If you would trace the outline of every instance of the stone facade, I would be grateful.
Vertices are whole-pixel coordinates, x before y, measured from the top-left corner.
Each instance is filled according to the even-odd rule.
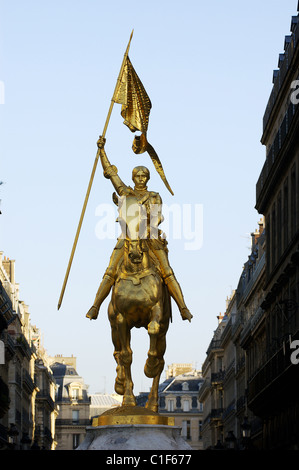
[[[177,376],[170,376],[165,381],[160,384],[159,391],[159,414],[165,413],[167,416],[175,418],[175,426],[179,426],[182,430],[182,436],[193,450],[202,450],[202,436],[201,432],[202,418],[202,406],[198,399],[198,393],[203,381],[200,371],[193,370]]]
[[[0,449],[23,449],[36,448],[50,450],[55,449],[55,420],[57,413],[55,405],[55,382],[47,360],[47,354],[42,346],[40,331],[31,324],[29,308],[19,297],[19,286],[15,280],[15,262],[5,257],[0,252],[0,315],[1,321],[0,340],[3,347],[3,353],[0,364]]]
[[[88,388],[85,384],[83,378],[79,376],[76,370],[76,358],[72,356],[69,358],[61,356],[56,356],[51,358],[51,368],[57,384],[56,395],[56,404],[59,410],[59,414],[56,420],[56,435],[57,445],[56,450],[75,450],[83,441],[86,434],[86,428],[90,423],[90,398],[88,395]]]
[[[262,142],[266,149],[266,159],[256,186],[256,209],[262,217],[259,228],[252,235],[252,250],[242,272],[238,286],[227,307],[225,315],[218,327],[210,344],[202,370],[205,381],[200,391],[200,399],[204,404],[203,439],[205,448],[219,448],[229,446],[240,448],[295,450],[299,448],[299,401],[295,386],[298,375],[298,367],[299,321],[299,106],[298,94],[299,79],[299,22],[297,14],[291,20],[291,34],[285,37],[283,53],[279,55],[278,68],[273,75],[273,88],[264,114]],[[250,439],[244,435],[250,426]]]
[[[253,361],[258,361],[261,354],[256,344],[247,356],[244,347],[244,339],[246,335],[250,335],[257,330],[262,317],[260,305],[264,297],[263,288],[262,290],[265,268],[265,234],[263,221],[260,221],[258,230],[252,233],[252,245],[251,252],[244,266],[237,288],[227,301],[225,315],[218,315],[218,325],[207,351],[207,356],[202,367],[204,383],[199,392],[199,397],[204,406],[203,427],[203,442],[204,448],[213,448],[218,445],[225,446],[235,445],[242,449],[246,444],[242,438],[242,425],[249,417],[253,431],[253,424],[257,433],[260,420],[249,411],[247,400],[247,384]]]
[[[266,231],[266,252],[264,289],[264,301],[259,305],[262,313],[261,328],[249,337],[243,339],[247,354],[251,354],[255,346],[260,350],[259,363],[253,362],[251,370],[251,374],[248,378],[248,407],[263,421],[263,430],[260,436],[260,445],[267,449],[299,449],[299,402],[295,385],[298,375],[298,366],[291,361],[292,347],[299,339],[299,143],[298,139],[299,129],[299,102],[298,97],[299,75],[299,15],[292,17],[290,35],[285,36],[283,53],[279,55],[278,68],[273,75],[273,87],[264,116],[262,142],[266,149],[266,160],[257,183],[256,192],[256,210],[265,217]]]

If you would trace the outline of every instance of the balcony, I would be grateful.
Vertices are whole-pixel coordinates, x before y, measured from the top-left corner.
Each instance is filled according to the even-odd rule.
[[[23,356],[28,358],[29,359],[31,358],[32,352],[30,347],[26,338],[23,334],[20,333],[15,336],[16,340],[15,343],[15,347],[20,349],[22,353]]]
[[[61,426],[74,426],[78,427],[83,426],[87,426],[91,424],[91,421],[88,419],[80,419],[76,421],[74,421],[71,419],[56,419],[55,423],[56,427]]]
[[[50,394],[47,390],[43,390],[39,392],[38,392],[36,396],[36,400],[41,401],[43,401],[47,403],[50,409],[50,410],[54,411],[55,407],[55,404],[53,400],[50,395]]]
[[[252,317],[249,319],[245,325],[240,337],[240,343],[241,347],[244,347],[246,342],[250,336],[251,333],[254,328],[258,325],[260,321],[264,316],[264,310],[260,307],[259,307]]]
[[[210,343],[210,344],[206,353],[207,355],[211,352],[217,350],[222,349],[220,345],[221,345],[221,341],[219,340],[212,340]]]
[[[256,283],[265,266],[265,253],[263,253],[261,257],[257,262],[255,266],[255,268],[249,281],[246,285],[243,292],[243,296],[244,302],[246,301],[248,296],[251,294]]]
[[[223,414],[223,408],[218,408],[216,409],[211,409],[211,411],[210,415],[211,421],[218,421],[222,420]]]
[[[23,369],[22,374],[22,383],[25,388],[26,388],[29,393],[32,393],[35,388],[35,385],[29,373],[26,369]]]
[[[225,377],[225,371],[218,371],[220,372],[212,373],[211,376],[211,385],[215,386],[220,385],[222,385]]]

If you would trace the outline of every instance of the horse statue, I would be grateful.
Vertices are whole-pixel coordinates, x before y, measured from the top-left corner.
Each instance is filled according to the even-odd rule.
[[[171,318],[171,297],[175,300],[183,320],[191,321],[192,315],[185,303],[182,291],[168,260],[167,242],[158,225],[163,221],[162,210],[162,200],[158,192],[148,191],[147,184],[150,178],[150,171],[144,166],[136,166],[132,172],[133,188],[125,184],[118,175],[117,167],[111,164],[104,149],[105,139],[100,137],[98,144],[104,176],[110,180],[116,192],[113,196],[113,201],[118,207],[121,232],[98,290],[93,304],[85,316],[91,320],[97,319],[101,304],[112,290],[111,300],[108,309],[108,315],[111,326],[117,375],[115,383],[115,391],[123,396],[123,406],[136,406],[136,400],[133,394],[133,384],[131,375],[132,353],[130,342],[132,328],[146,328],[149,335],[149,348],[144,370],[146,376],[153,379],[152,385],[146,407],[150,412],[158,411],[158,389],[160,377],[163,370],[166,345],[166,336]]]
[[[160,273],[159,268],[150,249],[150,244],[140,231],[142,223],[142,218],[138,212],[140,205],[134,196],[126,196],[124,205],[119,208],[119,221],[122,228],[123,248],[123,257],[112,292],[111,300],[108,307],[108,315],[112,332],[112,340],[114,347],[114,357],[117,363],[116,372],[115,391],[123,397],[122,406],[136,406],[136,400],[133,394],[133,383],[131,374],[132,352],[130,342],[132,328],[146,328],[149,336],[149,345],[148,356],[144,368],[145,375],[153,380],[147,403],[145,407],[154,412],[158,412],[158,389],[160,377],[164,367],[164,356],[166,348],[166,336],[171,318],[171,305],[169,293]]]

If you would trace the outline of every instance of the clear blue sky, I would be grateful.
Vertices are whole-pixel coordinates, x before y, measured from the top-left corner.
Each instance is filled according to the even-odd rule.
[[[131,150],[133,135],[122,123],[119,107],[115,106],[107,133],[107,154],[124,181],[131,183],[131,170],[137,164],[147,165],[151,171],[150,189],[160,193],[166,205],[177,204],[203,207],[203,244],[199,250],[185,250],[185,239],[176,240],[169,234],[170,260],[194,318],[191,324],[181,321],[177,307],[173,307],[173,319],[167,339],[166,365],[175,362],[192,362],[200,369],[220,312],[225,312],[225,300],[237,286],[242,267],[249,255],[250,233],[256,229],[260,216],[255,209],[255,188],[265,157],[265,150],[261,144],[263,114],[272,88],[272,73],[277,67],[279,53],[283,52],[285,35],[290,34],[291,17],[297,14],[297,0],[253,0],[249,2],[214,0],[208,2],[201,0],[153,0],[132,5],[121,1],[61,1],[0,1],[0,80],[5,86],[5,103],[0,105],[1,179],[5,184],[1,186],[0,248],[6,256],[16,260],[16,278],[20,285],[21,298],[30,306],[31,322],[41,329],[48,355],[60,354],[77,356],[77,368],[92,392],[100,391],[113,392],[115,368],[106,301],[96,322],[87,321],[85,314],[91,305],[115,243],[113,239],[99,240],[95,233],[99,218],[96,211],[100,204],[111,204],[112,186],[98,167],[62,307],[57,312],[57,304],[96,151],[96,141],[102,131],[124,51],[133,27],[135,31],[129,55],[152,101],[148,138],[158,153],[175,194],[171,197],[155,172],[147,155],[135,156]],[[142,374],[149,343],[146,332],[137,329],[133,334],[135,392],[148,389],[150,382]]]

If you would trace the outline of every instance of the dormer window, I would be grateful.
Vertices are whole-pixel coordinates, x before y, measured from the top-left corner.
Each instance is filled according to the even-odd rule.
[[[73,400],[78,400],[79,398],[79,389],[77,388],[72,388],[71,391],[71,396]]]
[[[182,390],[185,391],[189,391],[189,386],[188,382],[184,382],[182,385]]]
[[[82,400],[83,396],[82,395],[82,388],[81,384],[74,382],[72,383],[70,383],[68,387],[69,394],[69,398],[74,401]]]

